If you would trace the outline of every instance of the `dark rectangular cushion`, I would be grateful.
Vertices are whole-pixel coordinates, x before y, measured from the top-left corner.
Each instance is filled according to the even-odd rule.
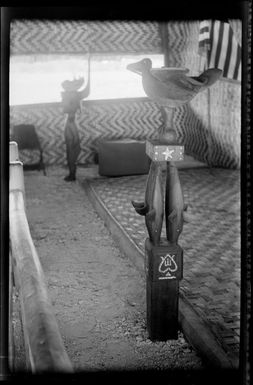
[[[105,176],[122,176],[126,175],[147,174],[149,171],[149,166],[150,162],[148,157],[145,152],[146,145],[145,141],[139,141],[131,139],[123,139],[121,140],[100,140],[98,144],[98,152],[99,170],[99,174]]]

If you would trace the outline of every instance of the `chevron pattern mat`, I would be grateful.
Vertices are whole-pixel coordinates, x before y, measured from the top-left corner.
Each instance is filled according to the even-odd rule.
[[[169,61],[168,66],[175,67],[180,67],[185,65],[186,60],[185,56],[187,48],[190,43],[192,39],[191,29],[198,25],[198,22],[193,23],[185,22],[177,23],[179,22],[170,22],[167,24],[168,34],[168,39]]]
[[[162,53],[162,43],[159,31],[159,25],[157,22],[125,21],[79,21],[22,20],[16,20],[11,23],[10,38],[10,50],[12,55],[18,54],[61,53],[85,53],[89,50],[93,53],[154,53]],[[193,39],[198,41],[198,36],[199,22],[167,22],[169,40],[168,41],[168,48],[170,53],[169,62],[169,66],[180,66],[185,63],[185,54],[188,46],[192,45]]]
[[[114,21],[65,21],[33,20],[16,20],[11,23],[10,40],[10,51],[12,55],[16,54],[61,53],[73,53],[82,54],[89,51],[93,53],[151,53],[161,53],[161,39],[159,34],[158,23],[154,22]]]
[[[240,174],[238,170],[233,170],[201,168],[202,169],[180,169],[179,173],[185,201],[189,206],[188,211],[193,217],[193,222],[185,224],[179,242],[184,251],[184,277],[180,284],[181,295],[188,300],[204,321],[208,322],[214,334],[231,360],[238,362],[239,346],[240,311]],[[89,184],[112,215],[115,221],[121,225],[126,233],[144,253],[144,242],[147,236],[147,232],[144,222],[144,217],[138,215],[131,204],[131,200],[143,201],[147,176],[142,175],[116,178],[101,178],[89,180]],[[164,228],[162,236],[166,236]]]
[[[77,115],[76,121],[79,129],[82,151],[78,161],[82,164],[89,164],[94,163],[94,159],[97,151],[97,140],[104,138],[112,139],[129,138],[141,140],[151,138],[156,135],[156,130],[162,123],[159,109],[156,105],[148,100],[140,100],[136,99],[131,101],[97,102],[84,102],[83,105],[82,113]],[[62,113],[61,105],[56,103],[51,105],[37,105],[24,107],[15,107],[11,108],[11,114],[10,118],[11,126],[24,122],[35,125],[44,153],[45,164],[65,164],[66,162],[64,135],[64,126],[66,117]],[[21,155],[24,162],[31,163],[33,155],[28,152],[21,151]]]

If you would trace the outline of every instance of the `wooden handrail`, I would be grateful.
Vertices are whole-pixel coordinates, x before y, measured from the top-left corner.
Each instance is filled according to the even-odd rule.
[[[18,145],[17,144],[15,141],[11,141],[9,144],[9,160],[10,164],[12,162],[19,161]]]
[[[50,372],[73,372],[72,366],[64,347],[63,343],[48,295],[43,271],[31,235],[25,209],[23,167],[21,162],[18,161],[10,163],[9,217],[11,253],[15,267],[14,273],[16,282],[19,289],[21,306],[21,313],[26,351],[26,358],[28,367],[33,373]]]

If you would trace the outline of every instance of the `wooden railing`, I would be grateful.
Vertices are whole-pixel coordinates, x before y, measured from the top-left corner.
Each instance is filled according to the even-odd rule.
[[[48,294],[43,271],[31,236],[25,208],[25,191],[24,184],[23,165],[18,159],[18,148],[16,142],[10,142],[10,167],[9,190],[9,217],[10,239],[10,264],[13,269],[15,284],[19,292],[22,322],[25,347],[26,362],[28,370],[34,373],[49,372],[73,372],[71,363],[65,350],[58,326]],[[12,343],[12,332],[11,329],[9,333],[10,341],[9,353],[12,354],[13,348]],[[10,278],[10,297],[12,290],[11,283],[12,281]],[[10,329],[12,323],[10,318]],[[10,357],[11,364],[12,358]]]

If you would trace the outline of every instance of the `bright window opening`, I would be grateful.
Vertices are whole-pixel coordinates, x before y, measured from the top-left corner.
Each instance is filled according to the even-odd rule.
[[[23,56],[12,56],[10,59],[10,105],[15,105],[60,102],[62,89],[61,83],[65,80],[72,80],[79,77],[84,77],[86,85],[88,73],[88,59],[87,55],[27,55]],[[91,56],[90,65],[90,94],[86,100],[127,98],[144,97],[146,96],[143,90],[140,76],[126,69],[127,65],[146,57],[151,58],[154,67],[161,67],[165,64],[163,55],[99,55],[95,54]]]

